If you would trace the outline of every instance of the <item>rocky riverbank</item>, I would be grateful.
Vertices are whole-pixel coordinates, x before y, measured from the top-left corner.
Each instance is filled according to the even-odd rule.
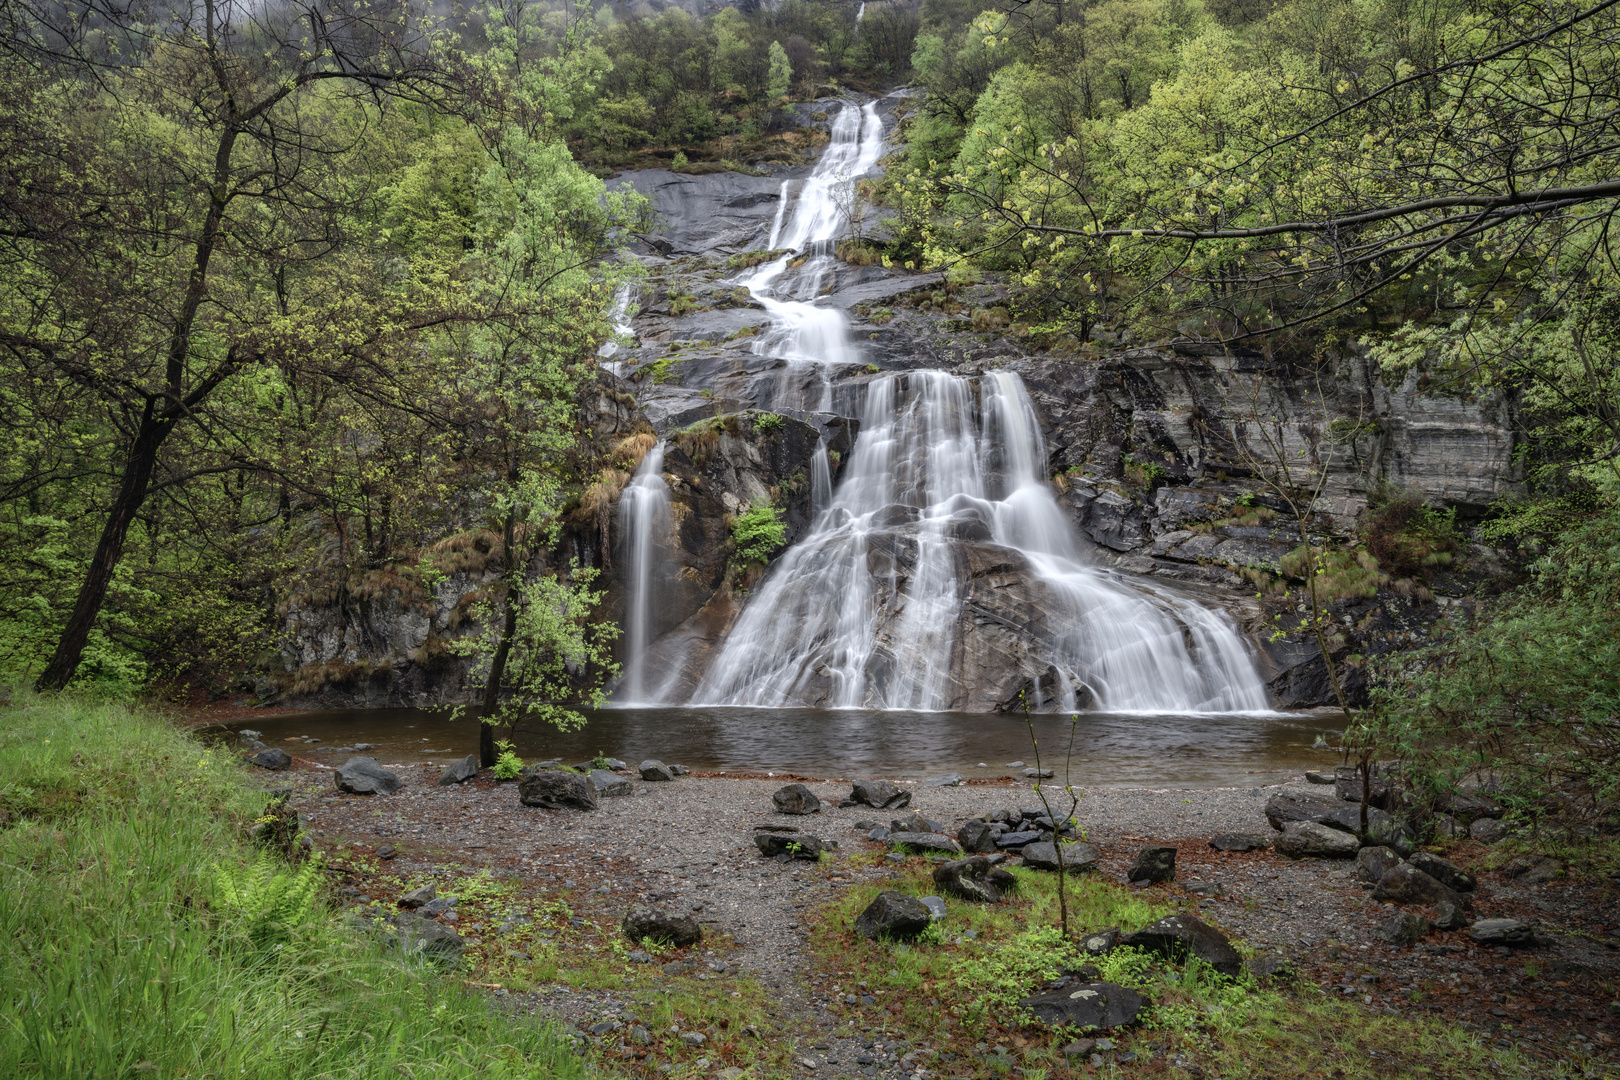
[[[763,996],[759,1038],[790,1047],[790,1071],[829,1077],[935,1075],[950,1052],[961,1075],[972,1045],[890,1047],[884,1020],[847,977],[820,969],[809,933],[821,912],[851,889],[896,880],[929,864],[867,836],[895,819],[921,813],[952,835],[972,818],[1004,819],[1035,803],[1028,781],[899,787],[911,799],[902,810],[847,804],[849,781],[779,776],[648,781],[628,769],[613,780],[627,794],[599,798],[597,810],[545,810],[521,805],[517,786],[481,778],[441,787],[437,768],[395,766],[403,786],[390,795],[354,796],[338,791],[330,769],[299,760],[287,773],[303,823],[343,871],[346,902],[396,911],[407,885],[433,884],[439,897],[467,896],[434,913],[461,936],[471,966],[510,1007],[558,1016],[608,1059],[656,1075],[660,1064],[689,1069],[702,1053],[692,1047],[668,1057],[630,986],[693,986],[741,1001],[755,985]],[[1444,856],[1477,880],[1465,921],[1513,918],[1532,928],[1524,945],[1476,941],[1465,928],[1426,931],[1415,944],[1390,944],[1392,915],[1405,912],[1436,922],[1432,905],[1381,903],[1355,860],[1340,858],[1287,859],[1270,848],[1280,834],[1267,819],[1267,805],[1298,805],[1325,790],[1302,781],[1265,788],[1200,790],[1088,790],[1076,818],[1100,856],[1092,873],[1122,881],[1142,847],[1176,847],[1175,881],[1146,886],[1143,895],[1206,919],[1251,953],[1273,956],[1327,993],[1357,1002],[1373,1016],[1443,1016],[1502,1046],[1579,1065],[1612,1060],[1620,919],[1613,888],[1540,873],[1514,879],[1490,867],[1489,849],[1471,838],[1450,845]],[[619,921],[638,902],[693,916],[704,929],[704,942],[643,970],[624,951]],[[760,828],[786,825],[838,846],[822,861],[767,859],[753,839]],[[782,815],[771,796],[794,778],[822,803],[813,816]],[[554,961],[535,971],[543,947],[614,969],[569,983]],[[1231,833],[1255,834],[1267,844],[1252,851],[1217,851],[1210,840]],[[503,890],[499,909],[476,903],[493,881]]]

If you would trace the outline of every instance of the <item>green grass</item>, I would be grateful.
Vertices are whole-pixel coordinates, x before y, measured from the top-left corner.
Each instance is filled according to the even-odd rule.
[[[487,1001],[424,962],[389,954],[374,940],[344,926],[323,901],[298,906],[284,932],[266,938],[254,910],[221,903],[220,877],[249,882],[257,859],[245,832],[267,803],[231,755],[210,752],[157,716],[126,707],[24,697],[0,711],[0,932],[9,943],[0,960],[0,1075],[19,1078],[320,1077],[584,1077],[588,1070],[553,1030],[496,1014]]]
[[[1030,1077],[1104,1076],[1298,1078],[1386,1080],[1391,1077],[1549,1077],[1570,1075],[1566,1069],[1487,1047],[1477,1036],[1441,1019],[1377,1015],[1357,1004],[1329,998],[1313,984],[1227,979],[1196,961],[1178,965],[1122,948],[1095,962],[1104,978],[1138,989],[1149,1004],[1136,1028],[1106,1033],[1119,1045],[1140,1055],[1134,1064],[1106,1063],[1100,1071],[1068,1061],[1060,1051],[1077,1034],[1017,1020],[1015,1003],[1070,966],[1086,961],[1057,935],[1056,875],[1017,869],[1018,889],[999,906],[948,900],[950,912],[930,941],[911,943],[872,942],[852,934],[853,918],[884,888],[922,896],[936,892],[923,861],[911,860],[896,881],[855,886],[817,913],[811,939],[822,968],[814,978],[848,992],[858,979],[877,1004],[831,1007],[857,1029],[878,1028],[941,1055],[921,1064],[946,1076],[1004,1076],[1016,1061]],[[1074,938],[1112,926],[1131,932],[1177,909],[1178,897],[1162,891],[1139,892],[1090,873],[1069,879],[1069,911]],[[977,1058],[968,1050],[977,1042],[1016,1048],[1008,1058]]]

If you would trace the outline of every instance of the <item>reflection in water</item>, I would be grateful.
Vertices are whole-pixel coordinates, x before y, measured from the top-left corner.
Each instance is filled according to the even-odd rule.
[[[516,734],[517,751],[528,761],[555,757],[572,764],[602,753],[636,763],[649,756],[697,769],[742,772],[790,772],[829,777],[869,774],[920,778],[955,770],[968,778],[1006,774],[1009,760],[1033,762],[1028,729],[1021,717],[1004,715],[727,708],[621,708],[588,713],[589,725],[573,734],[540,729]],[[1332,763],[1332,755],[1310,749],[1318,733],[1331,729],[1334,717],[1305,714],[1224,715],[1136,715],[1081,713],[1076,730],[1074,780],[1093,786],[1221,786],[1256,784]],[[294,734],[316,737],[327,750],[296,749],[300,756],[340,762],[336,747],[367,741],[385,761],[449,760],[476,749],[475,720],[447,721],[444,713],[402,709],[318,712],[240,721],[233,726],[257,729],[271,746]],[[1052,766],[1068,740],[1070,723],[1064,716],[1039,715],[1033,718],[1045,765]]]

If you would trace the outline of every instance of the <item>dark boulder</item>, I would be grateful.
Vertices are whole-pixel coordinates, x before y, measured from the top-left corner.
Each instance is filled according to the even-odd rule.
[[[351,758],[334,772],[334,782],[339,791],[354,794],[389,794],[403,786],[397,775],[379,765],[374,757],[356,756]]]
[[[1391,868],[1400,864],[1401,859],[1393,850],[1382,846],[1368,846],[1360,849],[1356,854],[1356,873],[1364,882],[1376,885]]]
[[[989,823],[977,820],[970,820],[959,829],[956,837],[963,850],[969,852],[986,853],[993,852],[996,847],[996,833]]]
[[[1177,848],[1170,846],[1150,846],[1140,850],[1127,873],[1127,881],[1153,883],[1174,881]]]
[[[598,769],[590,772],[587,778],[598,797],[620,797],[634,795],[635,787],[630,780],[611,771]]]
[[[912,792],[899,788],[891,782],[884,780],[855,780],[852,784],[851,800],[856,804],[869,806],[878,809],[900,809],[910,804]]]
[[[885,938],[898,939],[914,938],[924,932],[932,922],[932,916],[928,908],[917,898],[894,891],[886,891],[879,894],[855,920],[854,929],[858,935],[871,939]]]
[[[1477,820],[1484,818],[1500,818],[1504,812],[1504,807],[1493,799],[1476,793],[1461,793],[1450,796],[1444,806],[1452,816],[1470,825]]]
[[[1210,842],[1211,848],[1221,851],[1232,852],[1247,852],[1266,849],[1272,846],[1272,840],[1268,837],[1253,833],[1230,833],[1214,837]]]
[[[935,868],[932,875],[937,888],[943,893],[966,900],[984,903],[998,903],[1003,899],[1001,891],[989,878],[993,865],[990,860],[982,856],[944,862]]]
[[[675,780],[677,775],[672,768],[655,759],[647,759],[640,763],[638,770],[642,779],[649,782],[670,782]]]
[[[1110,982],[1096,981],[1073,983],[1022,999],[1019,1005],[1047,1025],[1108,1029],[1128,1026],[1135,1022],[1145,1003],[1136,991]]]
[[[1409,864],[1401,864],[1391,868],[1380,880],[1371,895],[1374,900],[1405,903],[1431,905],[1446,901],[1461,906],[1467,906],[1467,902],[1462,896],[1429,875]]]
[[[995,847],[999,850],[1015,850],[1020,849],[1031,843],[1039,841],[1042,835],[1039,830],[1021,830],[1002,834],[995,839]]]
[[[628,911],[622,922],[622,931],[632,943],[650,939],[679,947],[689,946],[698,943],[702,937],[701,927],[690,915],[676,915],[651,905],[637,904]]]
[[[1101,857],[1100,849],[1088,843],[1064,843],[1062,850],[1063,866],[1065,873],[1080,873],[1094,870]],[[1042,841],[1026,845],[1021,852],[1025,866],[1035,869],[1054,871],[1059,869],[1058,850],[1054,842]]]
[[[1488,945],[1523,946],[1536,944],[1532,927],[1518,920],[1506,918],[1480,920],[1469,927],[1469,936],[1478,943]]]
[[[1503,872],[1518,883],[1527,885],[1542,884],[1564,877],[1565,871],[1564,864],[1557,859],[1545,856],[1529,855],[1522,855],[1509,860],[1502,868]]]
[[[453,962],[461,957],[465,944],[464,940],[450,927],[411,912],[400,912],[394,918],[400,945],[406,952],[421,954],[440,962]]]
[[[1496,818],[1482,817],[1474,820],[1467,828],[1467,835],[1473,839],[1483,844],[1494,844],[1505,838],[1508,832],[1508,826],[1501,820]]]
[[[1476,886],[1475,878],[1455,865],[1428,852],[1419,851],[1412,854],[1408,860],[1409,864],[1457,892],[1472,892]]]
[[[1373,936],[1379,940],[1392,945],[1413,945],[1433,928],[1427,919],[1412,913],[1399,913],[1379,922],[1373,930]]]
[[[956,841],[946,835],[939,833],[911,832],[891,832],[887,841],[892,845],[906,848],[916,853],[927,854],[931,853],[957,856],[963,854]]]
[[[250,759],[252,764],[265,769],[275,771],[282,771],[288,769],[292,763],[292,758],[283,750],[279,748],[263,749]]]
[[[1265,805],[1264,814],[1269,824],[1277,831],[1282,831],[1288,823],[1306,821],[1320,823],[1323,817],[1331,815],[1341,809],[1344,804],[1317,796],[1285,791],[1272,796]]]
[[[1341,858],[1354,856],[1362,844],[1354,834],[1311,821],[1295,821],[1287,824],[1282,833],[1276,840],[1276,849],[1279,853],[1292,858]]]
[[[474,755],[469,755],[464,758],[451,763],[442,773],[438,781],[438,786],[451,786],[462,783],[476,776],[480,769],[478,756]]]
[[[889,827],[891,832],[899,833],[906,832],[935,833],[947,833],[946,827],[942,824],[917,813],[913,813],[910,817],[891,820]]]
[[[551,809],[570,808],[584,810],[594,810],[599,806],[595,790],[586,777],[576,773],[556,772],[537,772],[521,779],[518,787],[521,805]]]
[[[817,860],[824,848],[823,842],[816,836],[800,833],[785,833],[760,831],[755,833],[754,842],[764,856],[772,858],[782,855],[812,861]]]
[[[1104,955],[1110,952],[1120,944],[1123,936],[1120,930],[1116,928],[1110,928],[1082,937],[1080,944],[1082,949],[1087,955],[1096,956]]]
[[[1435,926],[1440,929],[1450,931],[1464,928],[1470,924],[1462,906],[1449,900],[1442,900],[1434,905],[1435,915]]]
[[[1194,956],[1224,975],[1236,976],[1242,968],[1242,957],[1219,931],[1191,915],[1177,914],[1165,918],[1121,940],[1122,945],[1141,949],[1176,959]]]
[[[806,815],[819,812],[821,808],[821,800],[803,784],[796,783],[782,787],[773,794],[772,799],[778,813],[792,815]]]

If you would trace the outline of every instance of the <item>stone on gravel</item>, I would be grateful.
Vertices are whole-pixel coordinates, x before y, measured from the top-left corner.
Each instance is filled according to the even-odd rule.
[[[1145,1002],[1136,991],[1110,982],[1098,981],[1071,984],[1022,999],[1019,1005],[1047,1025],[1108,1029],[1127,1026],[1135,1022]]]
[[[821,800],[802,783],[794,783],[783,787],[773,793],[772,800],[778,813],[790,815],[807,815],[819,812],[821,808]]]
[[[1271,838],[1253,833],[1227,833],[1213,838],[1210,842],[1211,848],[1221,851],[1234,852],[1248,852],[1270,848],[1272,844]]]
[[[633,795],[635,790],[633,783],[628,779],[610,771],[597,769],[590,772],[587,778],[593,787],[598,797],[620,797]]]
[[[817,836],[800,833],[756,832],[754,838],[756,845],[764,856],[770,858],[781,856],[813,861],[818,859],[825,845]]]
[[[941,776],[924,781],[922,786],[929,787],[950,787],[959,786],[962,782],[962,775],[955,773],[948,773]]]
[[[910,804],[912,792],[899,788],[888,780],[855,780],[852,784],[851,800],[858,805],[864,805],[879,809],[900,809]]]
[[[1416,944],[1432,927],[1428,920],[1413,913],[1406,912],[1397,914],[1379,922],[1372,931],[1374,937],[1388,944],[1400,946]]]
[[[1177,848],[1170,846],[1155,845],[1144,848],[1138,853],[1127,873],[1127,880],[1131,882],[1167,882],[1175,880],[1175,871]],[[1025,857],[1027,862],[1028,852],[1026,848]]]
[[[668,766],[656,759],[647,759],[640,763],[638,770],[642,779],[649,782],[673,782],[676,778],[676,773]]]
[[[1287,824],[1293,822],[1320,822],[1321,818],[1337,812],[1344,804],[1314,795],[1285,791],[1272,796],[1265,805],[1264,814],[1269,824],[1277,831],[1282,831]]]
[[[1335,829],[1312,821],[1292,821],[1287,824],[1275,842],[1278,853],[1293,858],[1347,858],[1355,855],[1360,847],[1360,842],[1353,834]]]
[[[1535,944],[1533,928],[1517,919],[1505,918],[1480,920],[1469,927],[1469,936],[1477,943],[1491,945],[1518,946]]]
[[[1548,883],[1564,876],[1564,865],[1558,860],[1547,856],[1523,855],[1511,860],[1503,866],[1503,872],[1521,884],[1531,885]]]
[[[1412,854],[1408,860],[1410,865],[1422,871],[1451,889],[1460,893],[1473,891],[1477,885],[1474,876],[1451,863],[1427,852],[1419,851]]]
[[[702,1032],[683,1032],[680,1037],[682,1042],[687,1045],[695,1047],[703,1045],[707,1041],[707,1037]]]
[[[1050,779],[1055,777],[1055,770],[1032,768],[1022,769],[1021,776],[1031,779]]]
[[[423,906],[435,899],[437,895],[435,887],[431,885],[425,885],[402,894],[399,900],[399,905],[406,909],[415,909]]]
[[[855,920],[854,929],[858,935],[871,939],[883,938],[900,939],[913,938],[921,934],[932,922],[932,916],[927,907],[914,897],[894,891],[886,891],[879,894]]]
[[[598,800],[594,788],[585,776],[575,773],[546,771],[534,773],[521,779],[519,785],[520,803],[525,806],[553,809],[566,809],[593,810],[597,808]]]
[[[1095,868],[1101,857],[1100,849],[1088,843],[1064,843],[1062,850],[1063,865],[1066,873],[1083,873]],[[1021,853],[1025,866],[1035,869],[1055,871],[1059,869],[1058,859],[1059,853],[1054,842],[1041,841],[1029,844],[1022,849]]]
[[[1122,938],[1120,944],[1164,955],[1173,959],[1195,956],[1222,974],[1235,977],[1242,968],[1242,957],[1221,933],[1195,917],[1185,914],[1177,914],[1162,919],[1138,932]]]
[[[429,900],[420,910],[422,914],[436,916],[452,910],[458,904],[458,897],[451,895],[446,895]]]
[[[1042,833],[1038,830],[1021,830],[1013,832],[1004,833],[995,839],[996,848],[1002,850],[1011,850],[1020,849],[1029,844],[1040,840]]]
[[[919,832],[890,832],[888,839],[889,844],[904,847],[918,854],[934,853],[958,856],[963,853],[955,840],[944,834]]]
[[[396,857],[398,853],[398,849],[394,845],[386,844],[378,847],[375,851],[376,857],[383,860],[390,860]]]
[[[943,920],[947,915],[947,906],[942,898],[935,896],[922,897],[920,901],[929,911],[935,921]]]
[[[699,925],[690,915],[677,915],[651,905],[638,904],[631,907],[622,921],[622,929],[627,938],[634,943],[649,939],[680,947],[690,946],[701,941],[702,933]]]
[[[338,790],[353,794],[386,794],[394,792],[402,786],[402,782],[397,775],[379,765],[374,757],[356,756],[351,758],[334,772],[334,781]]]
[[[959,829],[956,837],[963,850],[969,852],[986,853],[995,851],[996,833],[989,823],[977,820],[970,820]]]
[[[1508,826],[1498,818],[1477,818],[1468,827],[1467,834],[1473,839],[1483,844],[1494,844],[1505,838],[1508,832]]]
[[[1309,783],[1317,785],[1334,785],[1337,779],[1331,774],[1327,774],[1315,771],[1306,771],[1305,778]]]
[[[1446,901],[1465,907],[1467,902],[1457,893],[1431,876],[1409,864],[1401,864],[1391,868],[1380,880],[1371,895],[1374,900],[1431,905]]]
[[[890,822],[889,829],[893,833],[910,832],[933,833],[947,833],[944,825],[920,814],[915,813],[908,818],[895,819]]]
[[[607,770],[623,770],[628,768],[627,763],[619,759],[609,757],[602,759],[607,764],[603,767]],[[596,758],[588,761],[581,762],[573,767],[581,773],[588,773],[599,768]]]
[[[933,869],[932,877],[935,884],[943,893],[969,901],[985,903],[999,903],[1002,899],[1002,892],[990,879],[992,864],[990,860],[982,856],[944,862]]]
[[[1389,870],[1400,863],[1402,859],[1391,849],[1380,845],[1361,848],[1356,854],[1357,875],[1366,883],[1376,885]]]
[[[1254,958],[1245,962],[1245,967],[1256,979],[1277,978],[1277,979],[1292,978],[1297,975],[1296,969],[1287,959],[1277,956],[1263,956]]]
[[[1087,955],[1096,956],[1104,955],[1116,948],[1122,939],[1122,932],[1116,928],[1110,928],[1085,936],[1081,941],[1081,948]]]
[[[1468,919],[1462,906],[1450,900],[1443,900],[1433,905],[1436,915],[1434,925],[1439,929],[1449,931],[1461,929],[1469,925]]]
[[[400,945],[406,952],[419,953],[442,962],[453,962],[461,956],[465,942],[452,928],[410,912],[401,912],[395,916],[395,925],[398,931]]]
[[[867,834],[867,839],[879,843],[886,843],[889,837],[889,830],[880,826],[875,826]]]
[[[454,762],[444,769],[438,781],[438,786],[444,787],[459,784],[476,776],[480,769],[478,756],[474,755],[469,755],[464,758]]]
[[[253,765],[272,771],[282,771],[288,769],[292,763],[292,758],[284,750],[277,748],[263,749],[253,756],[250,760]]]

